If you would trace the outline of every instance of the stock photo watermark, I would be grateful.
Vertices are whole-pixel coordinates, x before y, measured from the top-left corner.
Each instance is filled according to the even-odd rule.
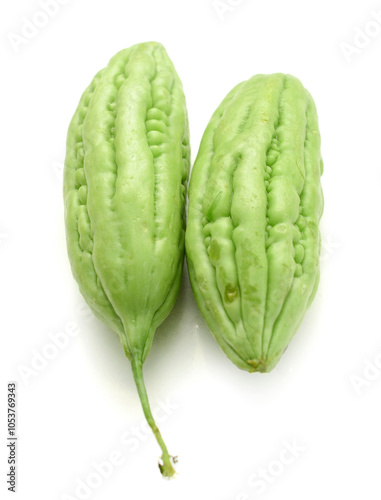
[[[8,466],[7,479],[8,490],[14,493],[17,492],[17,474],[18,470],[17,461],[17,443],[18,439],[17,432],[17,384],[14,380],[8,383],[8,394],[7,392],[8,407],[7,442],[7,462]]]
[[[90,498],[96,490],[100,488],[104,482],[110,478],[116,469],[123,465],[126,461],[126,454],[136,452],[146,440],[152,438],[152,431],[144,420],[140,425],[132,426],[122,433],[119,438],[119,446],[115,449],[108,453],[104,459],[92,461],[85,476],[75,478],[71,493],[65,492],[61,494],[60,500],[86,500]],[[160,401],[152,412],[156,422],[161,423],[165,422],[179,407],[177,403],[167,398],[166,401]]]
[[[0,232],[0,246],[5,242],[8,237],[8,234],[3,232]]]
[[[321,246],[321,250],[320,261],[323,262],[327,262],[329,259],[341,245],[338,242],[334,241],[328,236],[326,235],[322,240]]]
[[[220,20],[224,20],[226,15],[231,13],[232,12],[246,0],[213,0],[213,6],[216,12],[220,19]]]
[[[285,440],[282,443],[282,447],[277,457],[269,462],[267,465],[257,468],[248,478],[246,482],[250,492],[242,491],[236,496],[234,500],[251,500],[266,492],[267,489],[281,476],[285,473],[289,466],[293,464],[307,449],[307,447],[296,442],[294,438],[292,442]]]
[[[373,10],[370,13],[370,20],[360,27],[358,26],[354,26],[353,31],[353,39],[349,42],[343,40],[340,44],[341,50],[347,62],[351,63],[353,58],[358,55],[371,44],[371,42],[381,34],[381,9],[377,12]]]
[[[46,370],[61,354],[67,348],[74,338],[78,336],[81,330],[77,322],[71,321],[66,324],[63,330],[56,332],[50,332],[47,336],[49,341],[39,348],[33,348],[30,352],[29,362],[17,365],[17,370],[25,386],[29,386],[32,381],[42,372]],[[88,304],[82,303],[77,308],[77,314],[87,322],[95,320],[94,316],[87,305]]]
[[[40,349],[33,348],[31,351],[31,356],[28,364],[19,364],[17,370],[25,386],[29,385],[31,380],[37,376],[48,367],[51,362],[56,359],[63,350],[67,348],[72,338],[77,336],[79,332],[78,324],[71,322],[66,325],[64,330],[54,333],[49,333],[48,335],[50,342],[48,342]]]
[[[34,12],[29,17],[23,16],[20,21],[21,25],[17,32],[8,32],[7,37],[15,53],[19,53],[21,49],[30,43],[48,24],[52,18],[56,17],[62,7],[68,4],[72,0],[39,0],[37,3],[38,6]]]
[[[366,389],[381,378],[381,350],[374,357],[368,358],[363,358],[361,368],[358,373],[352,373],[349,377],[350,382],[353,388],[357,395],[361,395]]]
[[[56,176],[57,180],[61,183],[63,182],[63,176],[64,164],[61,162],[57,161],[53,161],[51,164],[51,167]]]

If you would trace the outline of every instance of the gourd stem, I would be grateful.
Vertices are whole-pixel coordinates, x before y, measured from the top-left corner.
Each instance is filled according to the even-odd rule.
[[[162,457],[161,457],[163,464],[158,465],[163,476],[168,477],[172,477],[175,473],[171,460],[171,456],[169,454],[165,443],[154,419],[151,411],[144,381],[142,368],[143,366],[142,360],[135,356],[132,356],[131,361],[132,369],[135,382],[145,417],[162,451]]]

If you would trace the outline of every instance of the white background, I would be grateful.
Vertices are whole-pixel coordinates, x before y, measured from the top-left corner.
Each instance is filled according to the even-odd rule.
[[[37,0],[0,3],[2,72],[0,97],[2,150],[0,193],[1,365],[0,443],[1,497],[6,493],[6,383],[12,379],[18,381],[18,498],[25,500],[103,499],[218,500],[356,498],[378,499],[381,446],[380,370],[371,364],[381,365],[380,310],[380,220],[381,2],[340,0],[236,1],[221,0],[219,12],[212,0],[150,0],[131,1],[70,0],[22,45],[10,41],[21,34],[26,19],[44,23]],[[89,314],[71,275],[65,247],[61,169],[64,159],[67,127],[81,94],[96,72],[120,49],[148,40],[163,42],[182,80],[187,99],[191,130],[192,160],[196,156],[201,136],[214,109],[235,84],[257,73],[286,72],[298,76],[314,97],[319,113],[325,171],[322,180],[325,198],[322,234],[321,284],[315,301],[278,366],[269,374],[250,374],[239,370],[227,359],[207,329],[195,303],[187,276],[173,313],[158,330],[145,367],[145,378],[153,409],[167,403],[167,413],[161,410],[160,427],[170,452],[179,457],[177,478],[170,481],[162,480],[156,464],[161,451],[150,433],[122,442],[123,436],[141,431],[143,416],[129,365],[116,336]],[[78,333],[43,367],[24,375],[55,336],[73,325]],[[81,481],[97,482],[94,465],[106,461],[117,451],[121,462],[82,497],[76,491]],[[345,56],[343,42],[352,45],[352,54]],[[380,21],[372,23],[372,10],[380,13]],[[265,471],[261,489],[254,480]],[[372,36],[366,39],[358,30],[367,30]],[[294,456],[284,450],[296,445]]]

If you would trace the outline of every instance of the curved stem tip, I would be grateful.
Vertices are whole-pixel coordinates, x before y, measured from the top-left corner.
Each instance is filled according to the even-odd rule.
[[[132,370],[137,389],[142,406],[145,417],[162,451],[162,458],[161,456],[162,463],[159,463],[159,468],[163,476],[169,478],[175,475],[175,471],[172,464],[172,458],[169,454],[165,443],[157,426],[152,414],[149,403],[143,376],[142,368],[143,366],[142,360],[133,355],[131,359]]]

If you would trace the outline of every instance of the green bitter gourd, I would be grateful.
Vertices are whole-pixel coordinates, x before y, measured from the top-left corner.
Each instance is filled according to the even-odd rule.
[[[86,301],[96,315],[119,335],[126,355],[131,361],[133,373],[146,418],[162,450],[162,461],[160,468],[164,476],[173,476],[174,470],[169,453],[151,413],[143,380],[142,367],[150,349],[155,331],[172,309],[180,287],[184,256],[185,202],[190,156],[187,110],[181,82],[162,44],[152,42],[135,45],[116,54],[105,68],[98,73],[82,96],[69,128],[64,173],[64,193],[67,248],[73,274]]]
[[[317,114],[313,99],[297,78],[284,74],[256,75],[236,86],[226,97],[213,115],[205,131],[191,176],[189,188],[189,205],[186,235],[186,253],[191,284],[199,307],[209,327],[225,353],[239,368],[249,371],[268,372],[275,366],[301,322],[315,294],[319,280],[320,235],[318,225],[324,208],[320,179],[323,170]]]

